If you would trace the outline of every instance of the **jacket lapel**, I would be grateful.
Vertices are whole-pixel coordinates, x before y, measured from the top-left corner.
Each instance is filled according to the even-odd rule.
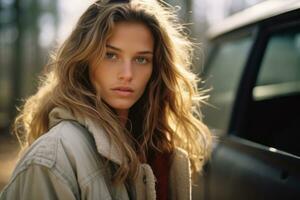
[[[190,162],[187,153],[183,150],[179,148],[175,149],[174,155],[171,167],[170,176],[170,189],[171,199],[174,200],[187,200],[191,199],[191,177]]]

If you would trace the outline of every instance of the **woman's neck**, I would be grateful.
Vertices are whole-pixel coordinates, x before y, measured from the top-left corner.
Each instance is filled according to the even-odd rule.
[[[127,122],[128,116],[128,111],[129,113],[128,109],[124,109],[126,110],[116,110],[116,111],[118,115],[122,125],[125,126]]]

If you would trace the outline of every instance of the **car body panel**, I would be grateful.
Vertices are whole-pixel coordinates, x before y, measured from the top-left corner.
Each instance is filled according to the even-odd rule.
[[[248,26],[273,17],[293,10],[300,9],[300,0],[269,0],[264,2],[263,2],[231,16],[225,20],[214,26],[209,28],[206,35],[210,40],[218,37],[219,36],[237,29],[238,28]]]

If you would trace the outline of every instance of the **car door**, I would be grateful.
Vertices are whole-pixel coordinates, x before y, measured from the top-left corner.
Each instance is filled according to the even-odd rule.
[[[212,200],[233,199],[300,199],[300,147],[296,138],[300,132],[298,127],[300,108],[300,29],[298,16],[299,10],[266,20],[246,29],[238,30],[216,40],[217,45],[213,48],[212,55],[207,64],[207,69],[205,73],[207,84],[212,86],[211,97],[209,102],[213,106],[204,110],[205,121],[217,135],[216,145],[212,157],[203,174],[204,182],[204,194],[203,199]]]

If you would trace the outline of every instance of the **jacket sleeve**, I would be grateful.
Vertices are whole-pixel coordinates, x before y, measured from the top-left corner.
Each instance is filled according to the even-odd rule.
[[[75,194],[70,186],[58,172],[55,169],[36,164],[32,164],[25,169],[19,172],[9,183],[4,189],[0,195],[0,200],[31,200],[36,199],[51,200],[55,199],[62,200],[75,200],[76,198]]]

